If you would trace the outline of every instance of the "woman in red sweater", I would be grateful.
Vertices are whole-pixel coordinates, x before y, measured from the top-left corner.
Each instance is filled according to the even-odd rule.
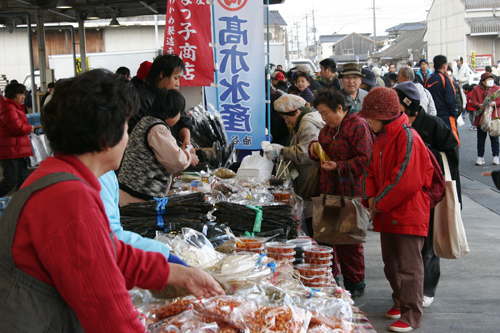
[[[3,170],[3,179],[0,183],[0,197],[3,197],[13,189],[18,189],[29,175],[27,160],[26,158],[33,155],[30,142],[28,135],[33,131],[33,127],[28,123],[24,109],[24,104],[26,89],[24,85],[17,83],[12,83],[6,86],[4,99],[0,100],[0,164]]]
[[[118,168],[128,139],[127,121],[138,109],[138,99],[134,89],[119,76],[105,70],[93,70],[59,84],[51,101],[44,109],[42,124],[55,155],[46,159],[30,176],[12,199],[0,220],[0,313],[3,332],[145,332],[134,308],[128,291],[135,286],[160,290],[167,284],[186,287],[196,298],[222,295],[223,291],[211,276],[200,270],[176,264],[168,264],[163,254],[155,252],[144,252],[120,241],[111,230],[100,196],[101,187],[98,178],[107,172]],[[53,180],[51,185],[42,184]],[[60,182],[62,176],[67,178]]]

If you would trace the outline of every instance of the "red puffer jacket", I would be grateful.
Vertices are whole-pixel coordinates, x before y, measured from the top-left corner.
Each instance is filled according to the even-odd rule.
[[[20,105],[16,102],[8,98],[4,98],[0,105],[0,160],[28,157],[33,155],[30,142],[28,135],[31,131],[32,127],[28,122],[25,114],[24,107]]]
[[[367,199],[375,196],[375,203],[378,208],[385,213],[377,213],[374,219],[374,231],[383,232],[427,236],[429,224],[430,206],[429,198],[423,187],[429,188],[432,181],[433,167],[424,143],[416,131],[409,126],[407,114],[402,114],[398,119],[385,126],[385,132],[380,134],[375,140],[372,157],[363,177],[363,204],[368,207]]]

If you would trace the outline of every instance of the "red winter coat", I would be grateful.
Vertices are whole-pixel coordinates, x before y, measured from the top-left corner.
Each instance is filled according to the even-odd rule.
[[[375,205],[385,213],[376,213],[374,220],[374,231],[383,232],[427,236],[429,224],[430,204],[428,195],[423,188],[429,188],[432,180],[433,168],[425,145],[415,130],[410,127],[407,116],[403,113],[398,119],[385,126],[385,132],[378,135],[374,142],[373,153],[371,160],[365,171],[363,182],[363,204],[368,207],[367,199],[375,196]]]
[[[33,155],[28,134],[31,133],[32,127],[28,122],[26,116],[23,106],[8,98],[4,98],[0,105],[0,160],[28,157]]]

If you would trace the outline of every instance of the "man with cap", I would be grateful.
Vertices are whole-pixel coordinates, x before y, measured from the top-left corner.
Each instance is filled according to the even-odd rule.
[[[451,176],[456,183],[458,197],[461,203],[461,190],[459,168],[459,149],[457,140],[451,131],[444,123],[441,119],[427,114],[420,106],[419,99],[420,94],[414,83],[410,82],[402,82],[395,88],[399,98],[401,111],[405,112],[408,117],[409,122],[432,152],[438,161],[444,173],[441,152],[445,153],[449,164]],[[434,299],[440,276],[440,259],[435,255],[433,247],[433,237],[434,209],[430,211],[429,231],[422,250],[422,254],[424,269],[423,307],[427,307],[431,305]]]
[[[384,265],[384,272],[392,288],[394,305],[386,314],[387,319],[398,319],[390,325],[389,330],[396,332],[408,332],[421,326],[422,318],[424,268],[421,253],[425,238],[428,234],[430,211],[430,201],[425,189],[431,186],[434,169],[424,142],[408,123],[408,115],[401,113],[399,99],[395,89],[378,87],[371,90],[365,98],[359,115],[365,118],[376,136],[371,159],[366,167],[363,180],[363,204],[376,213],[373,222],[375,231],[380,232],[382,254]]]
[[[271,81],[274,88],[281,91],[284,95],[288,91],[288,87],[285,81],[285,76],[281,71],[277,71],[273,73],[272,77],[272,81]]]
[[[420,69],[416,72],[415,78],[415,82],[421,83],[424,87],[427,80],[432,74],[432,70],[428,68],[428,64],[427,59],[424,58],[420,59],[419,64]]]
[[[373,88],[379,85],[377,84],[375,74],[371,69],[367,68],[369,67],[364,67],[363,69],[362,67],[361,73],[365,75],[362,79],[362,84],[361,82],[360,88],[368,92]]]
[[[437,110],[437,117],[441,118],[447,126],[447,127],[451,129],[460,145],[457,129],[456,118],[458,113],[457,109],[456,92],[452,81],[447,75],[447,58],[443,55],[436,55],[433,60],[435,71],[435,73],[430,76],[425,83],[425,88],[428,89],[432,96]]]
[[[340,90],[340,94],[344,97],[345,101],[345,105],[349,112],[350,113],[355,113],[360,111],[364,98],[367,94],[366,90],[359,89],[362,82],[362,78],[366,76],[361,73],[361,69],[358,63],[348,63],[343,66],[343,70],[340,74],[340,78],[342,81],[343,88]]]
[[[340,82],[336,77],[336,69],[337,67],[335,62],[334,59],[330,58],[326,58],[319,63],[321,68],[321,76],[326,82],[326,88],[333,88],[338,91],[342,90],[341,89]]]
[[[434,116],[438,115],[436,109],[432,96],[428,90],[423,87],[420,83],[416,82],[415,85],[418,90],[420,94],[420,105],[424,110],[428,114]],[[414,83],[415,76],[414,72],[412,68],[408,66],[403,66],[398,72],[398,78],[397,80],[398,84],[409,81]]]

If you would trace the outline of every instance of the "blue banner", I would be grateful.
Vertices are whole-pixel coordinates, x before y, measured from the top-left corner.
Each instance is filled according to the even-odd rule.
[[[219,87],[220,111],[230,141],[239,149],[261,149],[261,141],[265,141],[266,106],[265,101],[265,55],[262,47],[263,41],[263,1],[231,0],[216,0],[215,11],[218,61],[219,67]]]

